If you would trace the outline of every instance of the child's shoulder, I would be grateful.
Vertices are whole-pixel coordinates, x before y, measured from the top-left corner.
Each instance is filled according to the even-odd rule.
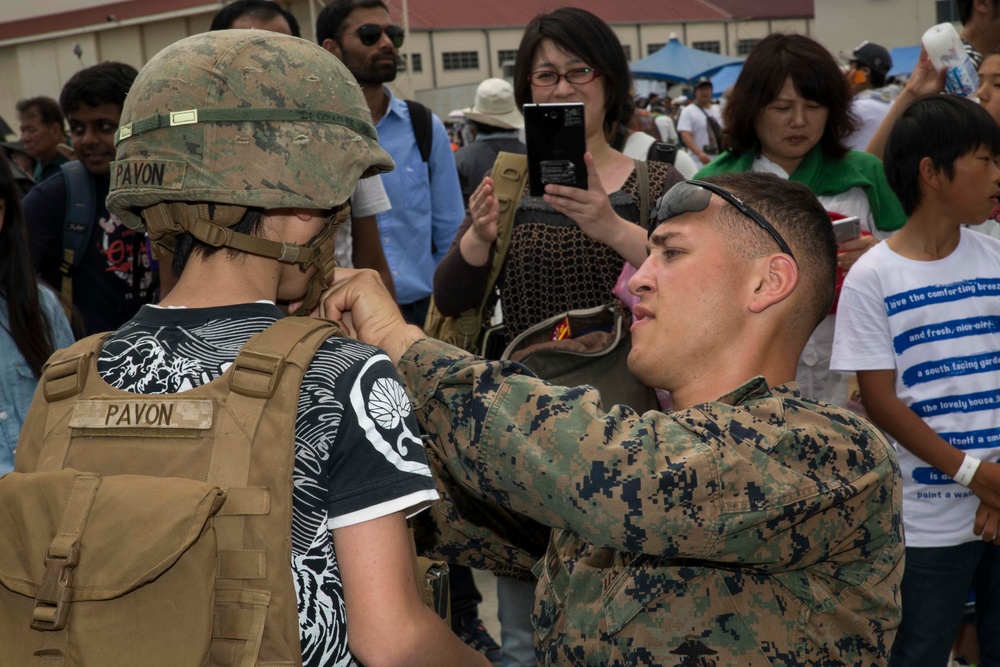
[[[392,362],[382,349],[345,336],[330,336],[317,351],[307,372],[310,381],[314,382],[353,385],[359,378],[367,378],[369,382],[380,377],[397,379],[398,375]]]
[[[850,269],[846,279],[853,278],[857,279],[875,276],[895,270],[894,266],[898,257],[889,247],[887,241],[880,241],[861,256]]]

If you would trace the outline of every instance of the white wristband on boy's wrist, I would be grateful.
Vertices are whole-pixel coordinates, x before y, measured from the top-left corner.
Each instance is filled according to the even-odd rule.
[[[970,485],[977,470],[982,460],[966,454],[962,464],[953,478],[954,481],[965,487]]]

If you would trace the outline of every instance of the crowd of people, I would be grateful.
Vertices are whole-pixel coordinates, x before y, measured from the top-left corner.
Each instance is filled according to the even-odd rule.
[[[923,53],[908,82],[891,81],[889,51],[868,40],[839,58],[809,36],[775,33],[759,41],[720,107],[708,77],[691,81],[691,101],[635,96],[625,51],[611,27],[587,10],[566,7],[539,14],[524,28],[511,81],[487,78],[464,110],[467,142],[456,150],[440,118],[391,90],[405,36],[382,0],[331,0],[317,18],[315,42],[303,41],[296,17],[272,0],[234,0],[217,13],[210,31],[169,45],[141,69],[110,61],[77,71],[57,95],[18,102],[19,140],[5,143],[0,175],[0,345],[6,362],[0,372],[0,473],[30,474],[51,464],[48,439],[116,445],[110,427],[87,432],[93,402],[111,406],[117,391],[189,410],[192,398],[234,380],[250,350],[292,316],[337,321],[305,358],[295,346],[292,401],[267,400],[260,428],[295,443],[289,502],[294,648],[304,665],[774,665],[835,664],[945,667],[952,658],[1000,665],[1000,96],[1000,0],[960,1],[967,49],[979,67],[978,101],[944,94],[944,76]],[[497,173],[493,164],[527,165],[523,106],[582,102],[587,188],[549,182],[541,195],[526,186],[524,166]],[[582,346],[597,340],[627,345],[628,375],[657,396],[655,405],[610,404],[589,384],[560,387],[512,349],[525,335],[550,322],[538,349],[605,355]],[[443,618],[422,600],[412,550],[450,564],[449,613]],[[472,568],[497,574],[500,642],[485,630]],[[429,337],[425,331],[471,312],[478,318],[465,350]],[[571,331],[574,313],[605,311],[610,302],[627,322]],[[287,660],[270,616],[260,627],[261,660]],[[167,451],[192,435],[139,433]],[[73,363],[90,369],[71,391],[62,388]],[[245,639],[234,626],[215,622],[223,640]],[[220,528],[230,554],[250,547]],[[270,448],[254,426],[241,426],[252,444]],[[194,109],[190,123],[161,120]],[[13,485],[0,476],[0,502]]]

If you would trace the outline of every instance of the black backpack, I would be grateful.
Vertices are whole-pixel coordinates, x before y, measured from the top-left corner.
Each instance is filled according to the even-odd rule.
[[[433,125],[432,124],[432,113],[426,106],[413,100],[406,100],[405,102],[409,110],[412,127],[421,156],[423,162],[428,162],[432,144]]]

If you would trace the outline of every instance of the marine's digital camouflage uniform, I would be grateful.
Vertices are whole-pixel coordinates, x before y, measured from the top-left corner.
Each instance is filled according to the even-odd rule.
[[[429,435],[429,454],[441,487],[459,500],[434,514],[452,521],[421,534],[426,549],[493,570],[528,564],[539,552],[537,541],[527,540],[515,549],[511,515],[494,526],[489,507],[496,503],[553,528],[546,553],[533,570],[539,578],[533,618],[541,664],[564,665],[724,666],[745,665],[884,665],[900,618],[899,588],[903,555],[899,472],[894,453],[878,431],[848,411],[802,398],[793,384],[770,388],[762,378],[753,379],[719,400],[674,413],[649,412],[641,418],[628,408],[601,412],[596,392],[553,387],[524,375],[517,364],[485,362],[426,338],[410,348],[399,364],[419,419]]]

